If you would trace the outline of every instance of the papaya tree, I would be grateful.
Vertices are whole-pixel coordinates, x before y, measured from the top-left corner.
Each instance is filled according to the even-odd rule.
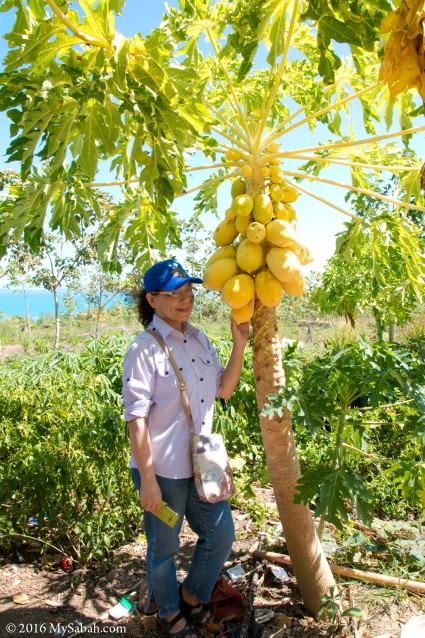
[[[400,225],[400,211],[391,209],[387,203],[367,195],[356,193],[352,200],[357,213],[361,216],[362,220],[346,223],[346,229],[337,236],[335,255],[328,260],[321,276],[321,282],[312,293],[312,301],[318,305],[322,312],[335,313],[346,318],[354,329],[357,315],[368,312],[374,316],[376,328],[376,336],[379,342],[383,340],[384,332],[388,331],[388,340],[393,343],[395,336],[395,326],[403,325],[411,319],[415,310],[422,301],[425,290],[425,282],[409,270],[416,254],[422,254],[424,249],[424,226],[420,211],[409,211],[404,217]],[[397,188],[397,184],[391,183],[384,184],[377,182],[373,188],[385,194]],[[402,235],[397,242],[388,241],[396,228]]]
[[[339,3],[292,0],[181,0],[178,9],[170,8],[161,25],[146,36],[125,37],[114,29],[114,15],[125,9],[123,0],[81,0],[77,3],[34,0],[2,0],[0,10],[16,10],[16,24],[7,38],[11,50],[6,57],[0,103],[12,121],[8,159],[20,162],[22,183],[13,205],[1,213],[0,252],[8,237],[16,240],[23,233],[30,246],[40,242],[48,224],[70,238],[79,233],[88,205],[95,206],[95,189],[107,185],[97,177],[100,162],[108,162],[113,176],[106,184],[121,190],[109,214],[101,222],[100,256],[112,267],[121,238],[132,248],[135,266],[143,267],[178,238],[178,220],[170,209],[174,199],[197,191],[196,209],[208,215],[217,210],[217,189],[229,179],[237,185],[223,224],[215,234],[216,243],[237,253],[246,222],[272,225],[260,241],[256,234],[254,267],[251,253],[235,259],[239,277],[244,275],[243,306],[233,300],[240,292],[223,280],[223,296],[236,312],[246,305],[252,309],[253,363],[259,412],[284,382],[275,304],[280,294],[302,294],[304,282],[300,263],[309,259],[309,249],[297,241],[295,201],[323,202],[356,222],[358,215],[314,191],[315,184],[325,184],[332,190],[366,193],[398,208],[424,210],[420,187],[418,162],[399,151],[397,140],[407,144],[413,135],[425,131],[425,126],[414,121],[422,111],[413,88],[423,96],[420,38],[421,13],[392,12],[390,2],[362,0],[354,6]],[[290,556],[306,608],[316,613],[334,581],[314,528],[308,504],[293,504],[300,474],[289,412],[282,416],[259,416],[269,470]],[[406,51],[392,43],[380,78],[378,47],[380,21],[386,17],[385,29],[411,29],[414,41]],[[396,173],[410,187],[395,197],[367,189],[360,177],[364,171]],[[188,186],[188,177],[200,169],[211,174],[202,185]],[[391,73],[398,55],[412,63],[402,70],[402,81]],[[412,254],[411,272],[418,281],[424,274],[420,257]],[[338,168],[346,171],[344,181],[320,173]],[[353,54],[341,57],[336,43],[347,43]],[[267,221],[249,220],[255,204]],[[268,280],[260,294],[257,278]],[[277,258],[285,253],[285,269]],[[392,119],[398,112],[399,130]],[[285,249],[297,245],[297,254]],[[391,242],[400,237],[395,228]]]

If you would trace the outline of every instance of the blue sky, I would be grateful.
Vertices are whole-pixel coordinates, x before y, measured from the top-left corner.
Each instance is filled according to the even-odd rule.
[[[349,218],[306,195],[302,195],[295,204],[298,216],[298,226],[297,231],[299,239],[310,247],[315,260],[305,271],[321,270],[326,260],[333,254],[335,246],[335,234],[344,229],[343,223]],[[130,36],[137,32],[145,34],[159,24],[165,9],[165,3],[159,0],[127,0],[122,15],[116,18],[116,28],[126,36]],[[340,207],[346,208],[343,189],[317,184],[310,188],[320,196],[331,200]],[[295,148],[314,144],[316,140],[314,135],[296,130],[292,136],[292,140],[285,137],[286,143]],[[4,114],[0,114],[0,130],[2,131],[0,147],[0,166],[5,166],[4,155],[8,142],[8,121]],[[190,216],[194,201],[188,197],[177,199],[172,209],[186,218]],[[226,184],[219,188],[219,203],[223,213],[230,203],[230,187]],[[12,23],[11,12],[0,13],[0,35],[6,34]],[[346,169],[333,169],[331,174],[325,176],[340,181],[350,181]],[[208,218],[204,216],[203,221],[212,231],[219,221],[215,218]],[[0,43],[0,60],[4,57],[7,50],[7,43],[2,39]],[[195,177],[189,176],[189,186],[196,185],[201,177],[198,172]],[[175,0],[167,3],[172,6],[178,6]],[[322,141],[327,139],[329,135],[324,135]],[[104,180],[104,174],[100,179]],[[306,182],[306,188],[310,187]]]

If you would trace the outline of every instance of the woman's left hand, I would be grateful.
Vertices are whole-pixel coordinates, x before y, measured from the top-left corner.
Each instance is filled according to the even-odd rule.
[[[239,345],[245,347],[249,337],[249,332],[250,322],[244,322],[237,324],[234,318],[231,318],[231,329],[232,337],[234,345]]]

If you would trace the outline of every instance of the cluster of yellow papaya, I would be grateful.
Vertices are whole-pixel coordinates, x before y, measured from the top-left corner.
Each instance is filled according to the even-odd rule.
[[[264,306],[278,306],[284,292],[292,296],[301,296],[305,287],[305,281],[301,271],[301,266],[313,261],[308,247],[296,241],[296,212],[291,204],[297,199],[298,191],[286,182],[279,166],[280,160],[273,159],[263,165],[259,170],[264,181],[261,191],[253,197],[247,193],[245,179],[240,178],[232,183],[232,203],[225,213],[225,219],[219,223],[214,233],[214,239],[217,249],[208,260],[204,274],[204,287],[214,291],[221,291],[223,300],[232,310],[232,315],[238,323],[252,319],[256,296]],[[268,156],[278,151],[278,145],[272,144],[266,149]],[[251,167],[247,164],[245,173],[253,174]],[[234,160],[238,151],[234,151]]]

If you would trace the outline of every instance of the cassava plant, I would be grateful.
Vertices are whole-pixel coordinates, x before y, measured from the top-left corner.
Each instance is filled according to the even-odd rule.
[[[319,10],[314,2],[230,0],[181,0],[179,8],[169,8],[162,25],[146,37],[127,38],[114,30],[114,15],[124,7],[124,0],[82,0],[78,3],[32,0],[4,0],[2,10],[17,9],[17,20],[9,39],[1,101],[13,122],[8,158],[21,163],[23,183],[1,214],[0,249],[9,235],[17,239],[24,230],[27,242],[37,245],[51,210],[51,224],[71,236],[80,230],[76,220],[84,220],[87,202],[95,206],[95,189],[106,184],[95,180],[99,162],[109,160],[117,176],[106,185],[121,188],[121,196],[101,223],[100,253],[111,268],[121,236],[132,248],[135,265],[143,268],[177,236],[178,222],[169,207],[174,198],[199,191],[195,211],[215,211],[219,185],[230,179],[245,191],[232,199],[226,221],[214,235],[220,248],[234,249],[225,268],[210,262],[207,284],[222,287],[223,298],[240,320],[253,312],[253,362],[258,410],[262,410],[268,395],[277,391],[284,382],[275,308],[282,294],[302,294],[304,284],[300,266],[310,253],[295,236],[295,213],[290,204],[301,195],[326,204],[355,220],[358,216],[301,184],[303,180],[347,191],[362,192],[400,207],[423,209],[417,162],[397,151],[392,141],[425,131],[425,125],[414,126],[412,119],[421,112],[412,92],[397,93],[397,76],[387,77],[397,109],[388,101],[388,91],[380,77],[376,45],[380,20],[392,12],[387,1],[372,4],[365,0],[349,10],[334,3]],[[333,580],[307,507],[293,502],[300,473],[288,410],[281,416],[261,416],[261,428],[269,470],[292,562],[306,607],[316,613]],[[412,180],[408,198],[376,194],[362,184],[362,171],[388,171]],[[406,79],[404,66],[402,89],[417,86],[422,95],[421,57],[410,49],[399,53],[409,58],[417,71]],[[332,139],[303,147],[298,132],[312,134],[320,126]],[[366,132],[360,139],[352,132],[351,106],[360,107]],[[345,182],[319,176],[322,169],[340,166],[352,172]],[[375,129],[383,115],[389,129],[395,109],[400,113],[402,129],[384,133]],[[187,187],[187,174],[208,170],[212,175],[202,186]],[[335,39],[351,45],[353,58],[340,59],[331,44]],[[423,262],[411,250],[412,272],[417,280],[423,276]],[[211,163],[199,166],[189,160],[199,150]],[[419,28],[419,11],[408,26]],[[297,200],[298,215],[307,205]],[[389,240],[398,242],[397,227]],[[416,203],[406,202],[414,192]]]

